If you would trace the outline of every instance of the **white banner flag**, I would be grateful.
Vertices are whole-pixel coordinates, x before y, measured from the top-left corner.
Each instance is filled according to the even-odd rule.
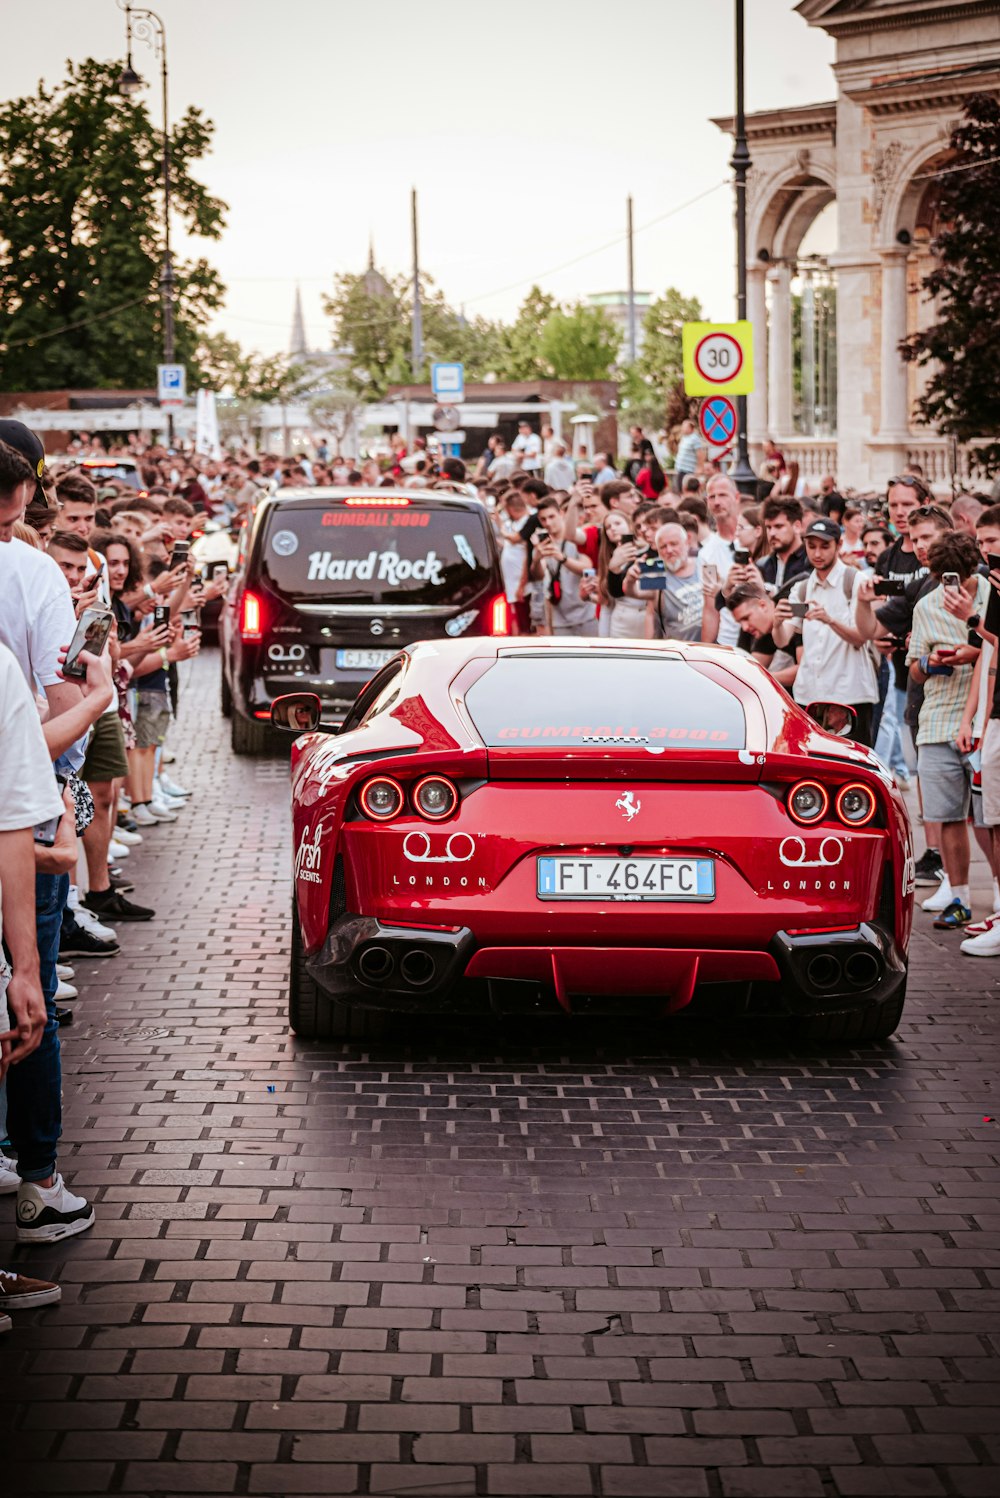
[[[223,456],[219,436],[215,391],[199,389],[196,394],[196,421],[195,452],[218,461]]]

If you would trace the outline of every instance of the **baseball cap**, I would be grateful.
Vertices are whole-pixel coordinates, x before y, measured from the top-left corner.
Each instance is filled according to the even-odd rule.
[[[839,542],[843,533],[840,524],[827,517],[820,517],[815,519],[809,524],[804,533],[804,539],[813,536],[834,542]]]
[[[40,481],[45,464],[44,448],[39,438],[22,422],[12,419],[0,419],[0,440],[16,450],[29,462],[36,476],[36,480]],[[40,482],[36,482],[34,500],[47,504]]]

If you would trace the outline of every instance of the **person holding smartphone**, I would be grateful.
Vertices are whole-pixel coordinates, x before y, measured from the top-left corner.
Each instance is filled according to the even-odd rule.
[[[937,930],[958,930],[972,922],[969,888],[970,847],[967,821],[971,804],[971,770],[958,741],[977,649],[969,643],[968,626],[961,616],[968,607],[978,620],[985,613],[990,591],[989,581],[978,573],[980,554],[971,536],[952,530],[933,543],[926,557],[930,572],[938,582],[913,608],[913,625],[906,657],[912,681],[924,689],[916,740],[924,819],[940,825],[941,851],[950,898],[935,920]]]

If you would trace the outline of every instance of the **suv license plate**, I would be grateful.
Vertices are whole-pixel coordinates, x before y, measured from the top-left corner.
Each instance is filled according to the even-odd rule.
[[[708,902],[715,899],[714,864],[713,859],[693,858],[588,858],[538,857],[537,862],[537,896],[543,900],[666,901]]]
[[[398,652],[391,650],[367,649],[338,649],[335,656],[336,666],[341,669],[354,669],[377,670],[389,662]]]

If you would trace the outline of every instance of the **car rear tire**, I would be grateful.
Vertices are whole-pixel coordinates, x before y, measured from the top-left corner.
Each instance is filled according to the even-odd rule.
[[[233,711],[233,702],[232,695],[226,675],[224,666],[220,666],[220,709],[223,717],[227,719],[231,718]]]
[[[310,1040],[370,1040],[382,1037],[388,1026],[388,1015],[381,1011],[362,1009],[334,998],[317,985],[306,968],[299,921],[293,900],[289,984],[289,1020],[291,1028],[300,1038]]]
[[[270,742],[269,724],[246,719],[240,713],[233,711],[231,718],[231,747],[235,755],[259,755],[265,752]]]
[[[825,1015],[818,1015],[800,1019],[796,1028],[797,1038],[810,1044],[822,1047],[858,1046],[886,1040],[894,1033],[901,1019],[905,1002],[905,987],[893,997],[869,1008]]]

